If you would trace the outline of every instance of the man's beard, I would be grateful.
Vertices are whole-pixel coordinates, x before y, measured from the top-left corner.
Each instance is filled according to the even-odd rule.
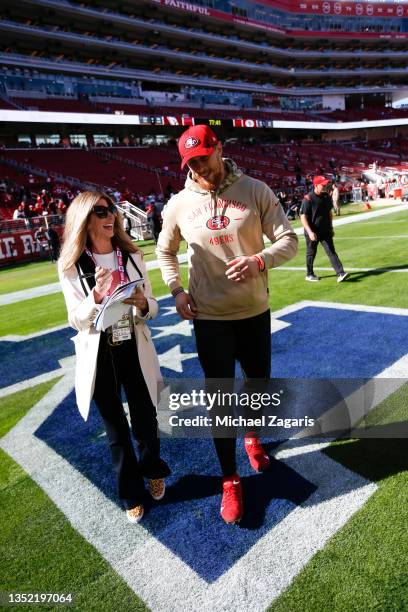
[[[223,171],[221,168],[219,172],[213,172],[208,176],[204,178],[204,177],[197,175],[195,176],[195,180],[201,187],[207,191],[214,191],[218,189],[221,183],[223,176]]]

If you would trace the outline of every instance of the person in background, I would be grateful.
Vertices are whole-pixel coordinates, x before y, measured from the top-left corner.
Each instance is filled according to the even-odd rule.
[[[49,238],[46,228],[41,226],[34,234],[34,238],[37,246],[37,250],[40,254],[40,259],[48,259],[50,252],[49,254],[50,249]]]
[[[124,223],[124,228],[127,235],[132,239],[131,231],[132,227],[131,219],[130,218],[127,214],[126,212],[123,213]]]
[[[282,190],[277,193],[277,196],[282,207],[285,213],[287,213],[288,207],[288,197],[286,193]]]
[[[300,210],[300,216],[303,227],[306,243],[306,259],[307,273],[305,281],[316,282],[321,279],[314,274],[314,261],[316,256],[318,244],[321,243],[337,275],[337,282],[341,282],[345,280],[348,275],[344,270],[343,266],[335,250],[333,239],[334,233],[332,219],[332,210],[333,206],[332,199],[328,192],[328,187],[331,181],[320,174],[313,178],[313,191],[306,195],[302,202]]]
[[[26,217],[25,208],[23,203],[22,203],[14,210],[13,215],[13,220],[26,219]]]
[[[288,205],[286,215],[289,220],[295,220],[299,215],[300,204],[298,196],[294,193],[293,194]]]
[[[66,214],[67,208],[66,204],[64,203],[63,199],[59,199],[57,203],[57,214],[64,215]]]
[[[48,236],[49,246],[50,257],[52,262],[57,262],[60,252],[60,240],[59,236],[57,232],[53,227],[49,227],[47,231]]]
[[[331,194],[334,212],[335,212],[336,216],[340,216],[340,198],[339,189],[336,183],[333,183],[332,190]]]
[[[146,322],[157,315],[158,305],[153,296],[142,253],[124,232],[122,217],[111,198],[102,192],[86,191],[77,196],[68,208],[61,255],[58,264],[59,276],[67,308],[69,324],[78,332],[74,339],[76,358],[75,388],[78,407],[83,418],[87,419],[92,397],[104,422],[116,478],[118,495],[125,507],[128,520],[133,523],[139,522],[144,513],[144,477],[150,494],[156,500],[162,499],[165,493],[165,478],[171,472],[160,454],[156,408],[159,383],[161,379],[158,360]],[[95,318],[105,299],[121,283],[144,278],[144,289],[137,289],[125,303],[129,305],[129,310],[120,320],[105,331],[98,331],[94,325]],[[127,397],[132,433],[138,444],[139,459],[136,455],[121,397],[122,386]]]
[[[157,243],[159,234],[160,234],[162,224],[161,223],[161,214],[158,209],[156,202],[152,202],[146,206],[147,219],[151,227],[151,229],[155,243]]]

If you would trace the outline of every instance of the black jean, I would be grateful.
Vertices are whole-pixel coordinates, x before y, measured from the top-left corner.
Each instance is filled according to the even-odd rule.
[[[306,245],[306,255],[307,275],[314,275],[313,266],[316,255],[318,244],[321,243],[329,259],[331,264],[337,275],[343,274],[344,272],[343,266],[335,250],[333,239],[331,235],[317,236],[317,241],[311,241],[307,233],[305,233]]]
[[[196,339],[198,357],[205,375],[206,379],[233,379],[235,375],[235,366],[237,359],[247,379],[269,379],[271,366],[271,332],[270,313],[269,309],[262,314],[249,318],[237,320],[194,320],[194,328]],[[221,468],[223,476],[230,476],[236,472],[236,438],[218,438],[214,437],[214,444]]]
[[[156,410],[151,400],[140,366],[134,337],[116,346],[109,346],[106,333],[101,333],[100,343],[97,361],[97,371],[93,398],[104,422],[117,481],[117,492],[125,508],[129,509],[142,502],[144,489],[143,477],[151,479],[164,477],[170,474],[168,466],[160,457],[160,441],[158,437]],[[128,403],[132,433],[138,444],[139,462],[136,456],[122,402],[121,391],[123,385]]]

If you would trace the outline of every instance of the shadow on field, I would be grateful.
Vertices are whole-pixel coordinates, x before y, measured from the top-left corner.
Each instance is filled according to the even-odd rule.
[[[401,436],[408,434],[406,422],[401,422],[367,428],[366,433],[367,437],[336,442],[322,451],[329,457],[351,470],[372,481],[377,482],[404,471],[408,471],[407,439]],[[398,434],[402,437],[396,438]]]
[[[383,274],[391,271],[400,270],[408,270],[408,264],[390,267],[379,268],[368,271],[354,272],[350,272],[348,277],[345,282],[351,283],[355,282],[359,282],[361,279],[372,276],[379,276]]]
[[[271,502],[276,504],[281,500],[286,500],[296,505],[302,504],[318,488],[314,484],[303,478],[287,465],[271,457],[270,469],[257,475],[253,474],[241,477],[244,501],[244,517],[240,524],[241,529],[257,530],[264,525],[266,512]],[[215,496],[217,509],[221,499],[221,476],[188,474],[179,478],[167,488],[166,497],[160,502],[161,506],[183,503],[193,500],[207,500]],[[146,506],[154,506],[155,504],[149,501]]]

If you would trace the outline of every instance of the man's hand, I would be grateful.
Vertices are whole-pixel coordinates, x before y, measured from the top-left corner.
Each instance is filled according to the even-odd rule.
[[[197,315],[197,309],[193,299],[189,294],[183,291],[177,294],[175,298],[176,309],[178,313],[183,319],[190,320],[194,319]]]
[[[227,279],[237,282],[241,282],[248,278],[253,278],[259,275],[259,266],[257,261],[252,255],[251,257],[245,256],[240,256],[228,262],[227,263],[228,268],[226,272]]]
[[[317,241],[317,236],[314,232],[310,231],[311,232],[308,232],[309,237],[312,242]]]
[[[125,303],[134,306],[139,309],[143,312],[147,312],[148,308],[148,302],[141,287],[136,287],[129,298],[122,301]]]
[[[94,297],[95,303],[100,304],[104,298],[107,294],[111,285],[112,279],[112,274],[110,270],[102,267],[97,266],[95,272],[95,278]]]

